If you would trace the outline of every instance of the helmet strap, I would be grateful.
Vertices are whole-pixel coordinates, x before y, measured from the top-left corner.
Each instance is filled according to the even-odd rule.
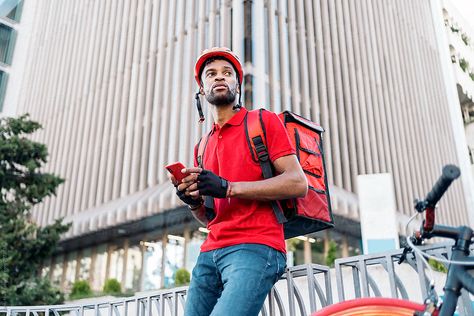
[[[239,96],[238,103],[235,105],[234,105],[232,109],[235,111],[235,110],[239,110],[242,107],[241,102],[241,86],[239,82]]]
[[[198,91],[195,96],[196,104],[199,115],[199,123],[203,123],[205,120],[205,118],[202,109],[200,98],[200,92]]]

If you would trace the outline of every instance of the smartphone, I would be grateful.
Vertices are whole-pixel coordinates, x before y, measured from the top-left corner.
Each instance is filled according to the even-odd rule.
[[[185,168],[186,168],[183,164],[179,162],[175,162],[164,167],[175,177],[175,179],[179,182],[177,183],[181,183],[183,179],[184,178],[188,175],[190,174],[188,173],[182,173],[181,170]]]

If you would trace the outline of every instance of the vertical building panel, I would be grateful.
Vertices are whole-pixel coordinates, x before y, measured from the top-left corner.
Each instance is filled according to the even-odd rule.
[[[33,138],[48,145],[50,154],[48,169],[67,179],[54,196],[33,211],[39,222],[45,224],[60,216],[80,218],[69,236],[79,235],[89,230],[154,214],[179,205],[162,166],[177,159],[188,165],[193,165],[193,149],[200,137],[213,123],[207,100],[201,96],[207,122],[199,124],[194,98],[197,91],[193,76],[194,61],[203,49],[213,46],[231,46],[244,61],[244,52],[252,52],[243,68],[254,78],[247,85],[255,102],[246,107],[268,107],[276,111],[292,110],[321,124],[326,130],[324,143],[327,160],[327,171],[335,202],[357,193],[355,181],[357,175],[384,172],[393,173],[398,212],[411,213],[413,198],[426,192],[439,174],[443,164],[457,162],[442,75],[429,1],[396,0],[387,2],[376,1],[320,0],[315,1],[271,0],[254,2],[209,0],[205,1],[124,0],[110,1],[79,0],[58,2],[40,1],[32,38],[27,70],[23,84],[19,107],[45,126]],[[457,184],[442,205],[446,210],[440,217],[453,224],[467,221],[462,186]],[[336,213],[347,215],[346,202],[333,204]],[[249,42],[244,39],[246,29],[253,31]],[[252,23],[244,27],[244,20]]]

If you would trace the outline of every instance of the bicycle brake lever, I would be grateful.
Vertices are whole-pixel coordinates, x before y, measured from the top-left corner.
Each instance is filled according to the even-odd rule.
[[[411,250],[412,252],[412,248],[408,246],[406,246],[405,245],[404,250],[401,256],[398,261],[398,265],[399,264],[403,263],[406,259],[407,255]]]

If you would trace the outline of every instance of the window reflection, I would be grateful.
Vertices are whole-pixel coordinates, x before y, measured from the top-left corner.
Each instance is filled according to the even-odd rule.
[[[145,248],[144,256],[143,275],[143,284],[142,288],[144,291],[148,290],[159,289],[161,285],[162,258],[163,253],[162,248],[162,244],[161,240],[156,242],[142,242],[142,244]]]
[[[184,238],[180,236],[168,235],[168,242],[166,246],[166,250],[164,278],[164,287],[170,287],[174,285],[174,277],[177,270],[184,267]]]
[[[107,248],[106,244],[102,244],[97,247],[97,254],[96,254],[94,270],[93,279],[91,286],[92,286],[93,290],[99,291],[103,289],[102,288],[105,282],[107,259]]]
[[[54,260],[54,264],[52,268],[52,278],[51,280],[54,285],[58,287],[62,286],[61,285],[61,281],[63,272],[63,266],[64,256],[62,255],[58,255]]]
[[[90,275],[91,263],[91,248],[83,250],[83,252],[82,257],[80,261],[79,268],[79,276],[78,276],[80,280],[88,280]]]
[[[8,74],[2,71],[0,71],[0,112],[2,112],[4,99],[5,98],[7,81],[8,81]]]
[[[192,236],[191,240],[187,243],[186,248],[187,254],[186,252],[186,257],[185,268],[190,272],[191,272],[195,265],[200,252],[200,248],[205,239],[207,234],[203,232],[199,231],[195,231],[192,235]]]
[[[111,255],[110,264],[110,268],[109,278],[112,278],[118,280],[121,284],[123,274],[124,256],[124,250],[123,248],[119,248],[114,250]]]
[[[77,251],[70,253],[68,256],[66,269],[65,282],[65,288],[66,290],[70,290],[75,280],[77,263]]]
[[[0,1],[0,16],[5,18],[5,17],[15,21],[19,21],[20,19],[22,9],[24,0],[2,0],[4,1]]]
[[[41,276],[44,278],[48,277],[48,276],[50,272],[50,267],[49,265],[45,265],[44,267],[43,265],[41,272]]]
[[[0,62],[10,65],[12,60],[13,47],[15,42],[16,35],[16,31],[10,27],[6,25],[2,24],[0,24]]]
[[[125,289],[130,290],[139,291],[139,285],[141,269],[142,261],[142,254],[139,246],[137,245],[135,246],[129,247],[128,251],[127,266],[126,276]]]

